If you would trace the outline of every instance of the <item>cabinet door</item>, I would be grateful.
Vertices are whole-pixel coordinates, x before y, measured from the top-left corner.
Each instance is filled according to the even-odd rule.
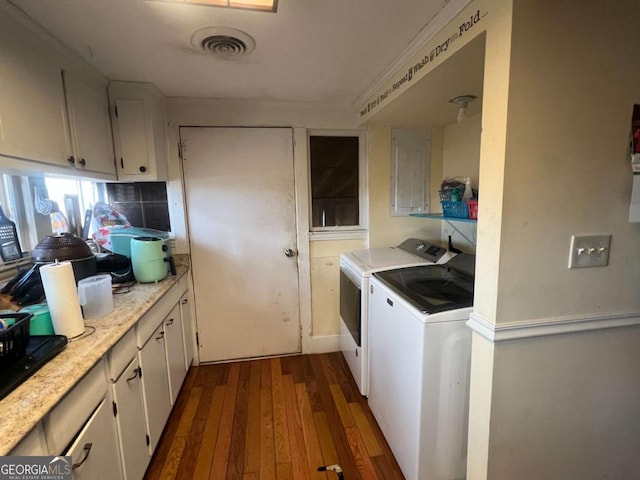
[[[185,370],[188,370],[193,360],[194,354],[194,348],[193,329],[189,297],[189,290],[180,298],[180,312],[182,320],[183,335],[185,359]]]
[[[184,359],[184,350],[182,324],[179,305],[176,305],[164,321],[166,356],[168,369],[171,403],[174,404],[178,395],[181,386],[186,374]]]
[[[0,15],[0,154],[60,165],[68,165],[67,158],[70,153],[65,124],[65,106],[61,72],[57,65],[46,56],[46,52],[40,53],[34,39],[26,32],[20,29],[19,24],[8,15]]]
[[[142,389],[141,370],[136,356],[112,386],[116,410],[116,421],[124,475],[125,480],[138,480],[142,478],[150,460],[149,450],[146,439],[147,432],[144,417],[144,409],[142,395]]]
[[[171,404],[169,392],[168,375],[164,339],[164,324],[160,324],[149,339],[138,353],[141,368],[143,372],[142,381],[146,423],[150,441],[150,454],[154,451],[169,415],[171,408]]]
[[[120,174],[126,176],[146,174],[149,170],[150,157],[152,153],[147,140],[153,136],[149,130],[145,113],[144,101],[140,99],[116,99],[115,104],[115,121],[117,125],[116,144],[116,160]]]
[[[112,124],[118,180],[131,181],[167,181],[167,164],[168,150],[166,105],[164,96],[152,83],[134,82],[111,82],[108,89],[112,114]]]
[[[83,428],[71,446],[63,455],[72,457],[73,465],[73,480],[79,480],[122,480],[122,475],[114,423],[111,418],[112,414],[110,406],[103,400]]]
[[[65,83],[70,127],[76,168],[84,169],[97,172],[115,174],[116,172],[114,160],[111,130],[108,108],[108,99],[106,86],[89,78],[82,78],[72,73],[65,73]]]

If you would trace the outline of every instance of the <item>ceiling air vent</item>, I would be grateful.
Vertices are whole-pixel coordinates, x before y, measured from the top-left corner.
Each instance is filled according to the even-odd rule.
[[[191,36],[191,42],[194,49],[210,54],[218,58],[225,59],[234,59],[243,57],[249,55],[255,48],[255,40],[249,35],[243,31],[228,27],[208,27],[197,31]]]

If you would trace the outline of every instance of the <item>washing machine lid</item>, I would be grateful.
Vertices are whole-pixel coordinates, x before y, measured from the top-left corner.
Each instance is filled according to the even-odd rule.
[[[408,266],[417,265],[433,264],[451,258],[451,254],[442,247],[424,240],[409,238],[396,247],[388,247],[358,250],[345,253],[341,255],[341,264],[345,264],[359,276],[367,276],[374,272]]]
[[[431,314],[473,306],[474,277],[445,264],[446,265],[428,265],[409,267],[378,272],[373,275],[407,301],[421,313]]]

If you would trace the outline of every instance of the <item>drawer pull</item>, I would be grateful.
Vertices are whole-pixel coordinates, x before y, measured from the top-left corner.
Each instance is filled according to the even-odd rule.
[[[92,447],[92,443],[88,443],[84,445],[83,449],[84,455],[81,461],[72,465],[72,469],[74,470],[82,465],[88,458]]]
[[[133,374],[133,375],[125,380],[128,382],[135,380],[138,376],[141,376],[141,369],[142,368],[138,367],[134,369]]]

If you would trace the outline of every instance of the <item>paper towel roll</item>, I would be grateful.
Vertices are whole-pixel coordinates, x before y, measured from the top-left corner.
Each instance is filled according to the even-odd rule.
[[[78,336],[83,333],[85,328],[78,297],[76,284],[71,262],[61,262],[47,265],[40,267],[41,278],[55,333],[59,335],[64,335],[70,338]]]

